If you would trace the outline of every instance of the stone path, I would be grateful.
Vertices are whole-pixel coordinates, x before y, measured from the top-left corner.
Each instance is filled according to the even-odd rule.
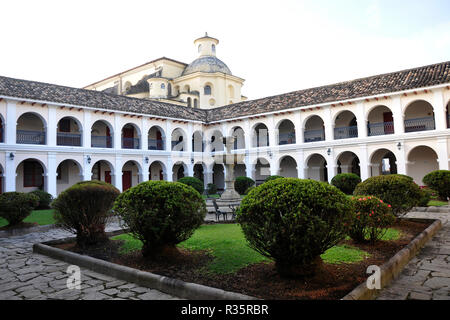
[[[402,272],[399,277],[383,290],[377,299],[382,300],[450,300],[450,213],[436,212],[411,212],[406,216],[417,218],[436,218],[441,219],[443,226],[441,230],[424,246],[417,256],[412,259]]]
[[[146,288],[85,269],[81,267],[81,289],[68,289],[67,284],[68,275],[67,270],[69,264],[41,255],[32,253],[32,247],[34,243],[64,238],[72,235],[61,229],[53,229],[46,232],[29,234],[21,236],[5,238],[0,238],[0,300],[19,300],[26,299],[39,300],[56,299],[73,300],[77,299],[92,300],[105,300],[109,299],[118,300],[128,299],[139,300],[177,299],[177,298],[153,289]],[[108,226],[107,231],[118,230],[118,224],[112,224]]]

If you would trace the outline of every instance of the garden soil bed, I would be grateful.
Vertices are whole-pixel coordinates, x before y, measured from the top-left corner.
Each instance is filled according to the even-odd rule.
[[[172,252],[163,258],[151,261],[142,257],[140,251],[126,254],[119,254],[121,240],[109,241],[83,251],[73,243],[55,245],[55,247],[87,255],[122,265],[189,282],[200,284],[264,299],[281,299],[285,300],[296,299],[306,300],[319,299],[333,300],[340,299],[368,278],[366,270],[369,265],[381,265],[386,262],[411,241],[415,237],[428,227],[432,223],[399,220],[393,227],[401,231],[401,238],[394,241],[380,241],[374,245],[355,243],[351,240],[345,240],[340,244],[347,244],[361,249],[369,253],[369,257],[360,262],[348,264],[323,264],[323,268],[317,272],[315,276],[302,279],[289,279],[280,277],[277,273],[273,262],[254,264],[241,269],[233,274],[214,274],[207,271],[207,265],[215,258],[205,251],[191,251],[179,249],[177,253]]]

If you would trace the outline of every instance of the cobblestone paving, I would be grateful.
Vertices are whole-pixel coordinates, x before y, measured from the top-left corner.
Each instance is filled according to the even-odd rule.
[[[130,299],[137,300],[145,300],[178,299],[156,290],[143,287],[85,269],[81,267],[81,289],[68,289],[67,284],[68,275],[67,271],[69,264],[41,255],[32,253],[32,247],[34,243],[63,238],[73,235],[61,229],[53,229],[47,232],[35,233],[14,237],[0,238],[0,300],[20,300],[24,299],[39,300],[54,299],[73,300],[77,299],[88,300],[105,300],[109,299],[118,300]],[[119,228],[117,224],[108,225],[107,231],[111,231]]]
[[[436,218],[441,219],[443,226],[441,230],[424,246],[417,256],[412,259],[402,272],[399,277],[383,290],[378,298],[380,300],[450,300],[450,213],[418,212],[411,212],[406,216],[417,218]]]

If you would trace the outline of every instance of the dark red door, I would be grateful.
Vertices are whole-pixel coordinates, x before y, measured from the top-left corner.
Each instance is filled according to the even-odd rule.
[[[105,171],[105,182],[111,184],[111,175],[110,173],[112,172],[108,171]]]
[[[163,178],[163,170],[160,170],[160,179],[162,182]]]
[[[162,139],[162,135],[160,131],[158,130],[156,135],[157,141],[157,150],[162,150],[163,148],[162,149],[163,144]]]
[[[112,146],[112,141],[110,129],[107,125],[106,130],[106,146],[107,148],[111,148]]]
[[[392,112],[384,112],[383,115],[384,126],[384,130],[385,134],[389,134],[394,133],[393,121],[393,117]]]
[[[134,129],[132,128],[123,128],[123,147],[126,148],[133,148]]]
[[[123,191],[127,190],[127,189],[131,188],[132,180],[132,172],[130,171],[123,171],[122,174],[122,185]]]
[[[3,126],[1,118],[0,120],[0,142],[4,142],[3,139]]]

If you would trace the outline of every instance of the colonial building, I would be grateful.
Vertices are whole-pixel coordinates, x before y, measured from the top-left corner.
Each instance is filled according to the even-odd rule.
[[[122,191],[148,179],[175,181],[183,176],[196,176],[208,183],[216,183],[220,189],[224,186],[223,137],[234,136],[233,153],[240,154],[244,160],[234,167],[234,176],[246,175],[260,182],[269,174],[329,181],[339,172],[355,172],[363,179],[381,174],[398,173],[409,174],[420,185],[425,173],[438,169],[449,169],[449,143],[450,61],[446,62],[243,102],[240,91],[244,80],[231,75],[228,68],[213,55],[217,39],[204,37],[195,41],[199,46],[200,57],[189,65],[162,58],[81,89],[4,77],[0,77],[0,191],[28,191],[41,188],[55,195],[78,181],[96,179],[110,182]]]

